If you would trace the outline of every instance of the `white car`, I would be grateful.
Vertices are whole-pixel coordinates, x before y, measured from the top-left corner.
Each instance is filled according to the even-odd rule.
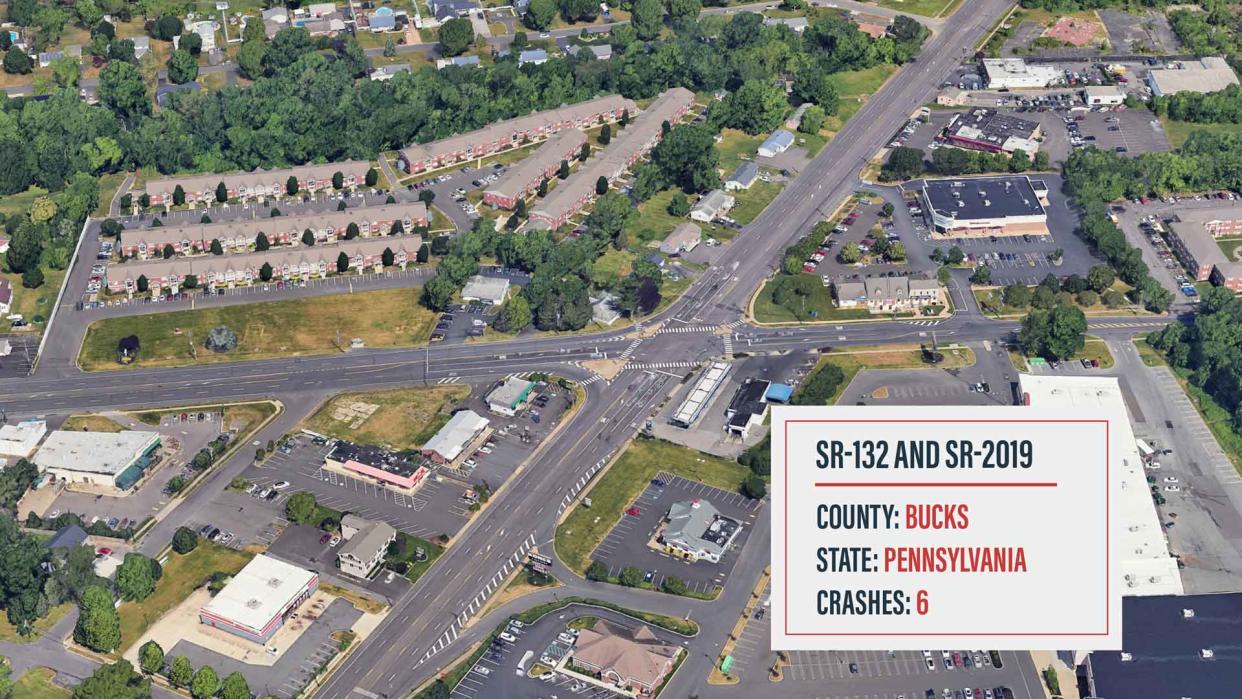
[[[472,458],[466,460],[463,464],[464,467],[469,468],[473,468],[477,465],[477,461]]]
[[[506,632],[503,632],[498,635],[499,640],[506,643],[513,643],[516,641],[516,637]]]
[[[1165,492],[1180,492],[1180,487],[1176,485],[1169,485],[1165,487]]]
[[[923,653],[923,657],[927,658],[931,658],[932,656],[932,651],[928,650],[923,650],[922,653]]]
[[[282,490],[290,487],[291,483],[287,481],[278,481],[271,486],[276,490]]]
[[[1167,483],[1176,483],[1178,482],[1178,478],[1174,476],[1170,476],[1163,479]]]
[[[475,666],[474,671],[475,672],[481,675],[486,676],[490,675],[491,671],[489,668],[482,666]]]

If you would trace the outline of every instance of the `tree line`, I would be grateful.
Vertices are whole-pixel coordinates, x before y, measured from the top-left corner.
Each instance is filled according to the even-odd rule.
[[[1202,295],[1194,320],[1191,324],[1174,323],[1148,336],[1147,342],[1166,357],[1172,366],[1196,388],[1210,396],[1228,413],[1231,429],[1236,433],[1242,432],[1242,302],[1230,289],[1215,286]]]

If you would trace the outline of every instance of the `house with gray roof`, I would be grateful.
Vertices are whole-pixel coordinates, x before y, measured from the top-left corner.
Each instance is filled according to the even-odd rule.
[[[790,132],[783,129],[779,129],[771,134],[758,148],[758,154],[763,157],[773,157],[787,150],[794,143],[794,135]]]
[[[379,567],[387,553],[388,546],[396,540],[396,530],[384,521],[368,521],[355,517],[351,523],[354,526],[346,527],[342,521],[342,533],[347,535],[345,544],[339,551],[337,558],[341,572],[357,578],[368,579],[371,573]]]
[[[758,176],[758,167],[756,163],[752,161],[743,161],[735,170],[724,183],[725,189],[730,191],[745,190],[750,188],[754,183]]]

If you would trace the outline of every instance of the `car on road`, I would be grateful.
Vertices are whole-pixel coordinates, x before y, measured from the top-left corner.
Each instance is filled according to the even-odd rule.
[[[637,517],[641,515],[641,510],[637,507],[630,507],[625,510],[625,514],[629,516]]]
[[[1176,485],[1169,485],[1165,487],[1165,492],[1181,492],[1180,486]]]

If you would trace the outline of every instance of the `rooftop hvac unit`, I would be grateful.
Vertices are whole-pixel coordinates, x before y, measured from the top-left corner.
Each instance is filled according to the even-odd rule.
[[[1120,652],[1120,660],[1123,662],[1133,662],[1134,658],[1133,654],[1128,652]]]
[[[272,588],[277,588],[281,586],[283,581],[280,578],[274,577],[267,580],[267,585]]]
[[[1189,619],[1195,617],[1195,613],[1194,609],[1190,608],[1184,608],[1182,611],[1183,618]]]
[[[983,203],[985,207],[990,207],[990,200],[988,199],[984,199]]]
[[[1209,649],[1202,649],[1200,652],[1200,658],[1206,660],[1210,660],[1214,659],[1215,655],[1213,650]]]
[[[256,598],[250,598],[246,603],[246,607],[250,609],[257,609],[261,606],[261,602]]]

